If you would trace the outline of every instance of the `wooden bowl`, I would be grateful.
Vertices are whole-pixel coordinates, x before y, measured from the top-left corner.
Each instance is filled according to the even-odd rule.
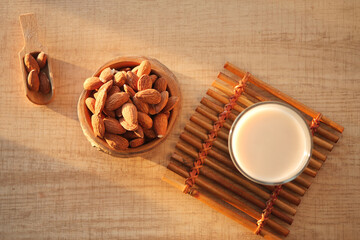
[[[140,155],[153,149],[162,142],[163,142],[172,129],[179,113],[180,109],[181,96],[179,86],[175,76],[170,70],[156,59],[140,56],[127,56],[116,58],[106,63],[97,70],[93,75],[98,77],[103,69],[107,67],[117,69],[125,67],[133,67],[139,65],[143,60],[147,60],[151,62],[152,73],[154,73],[160,77],[166,77],[168,80],[168,85],[167,90],[170,96],[179,96],[179,102],[171,112],[166,135],[162,138],[157,138],[147,143],[136,148],[129,148],[125,150],[115,150],[109,147],[105,141],[95,136],[91,124],[91,114],[85,103],[86,98],[91,94],[91,91],[83,90],[79,98],[77,109],[79,121],[84,134],[91,144],[99,150],[118,157],[130,157]]]

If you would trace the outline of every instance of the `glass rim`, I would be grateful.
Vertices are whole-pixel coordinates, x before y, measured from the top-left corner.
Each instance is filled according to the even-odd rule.
[[[236,118],[233,122],[229,132],[228,146],[231,159],[238,171],[244,176],[248,179],[256,183],[262,184],[265,185],[279,185],[284,184],[293,180],[299,176],[305,169],[308,165],[310,161],[312,153],[313,147],[313,140],[310,128],[306,121],[305,117],[299,112],[299,110],[286,103],[275,101],[267,101],[263,102],[259,102],[252,105],[244,109]],[[281,105],[289,109],[293,110],[296,114],[300,116],[308,130],[310,138],[310,150],[308,156],[308,157],[304,166],[298,173],[283,181],[278,182],[274,182],[264,181],[254,178],[247,174],[240,166],[235,159],[235,157],[233,153],[232,142],[232,138],[234,130],[236,124],[244,114],[250,110],[256,107],[265,104],[276,104]]]

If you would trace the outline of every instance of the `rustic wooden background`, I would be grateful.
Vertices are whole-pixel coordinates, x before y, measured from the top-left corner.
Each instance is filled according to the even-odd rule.
[[[266,0],[244,1],[182,1],[178,5],[173,1],[88,1],[59,0],[4,1],[0,5],[0,53],[1,59],[0,74],[0,121],[0,239],[261,239],[236,223],[163,182],[160,179],[179,134],[205,92],[227,59],[331,118],[345,127],[345,132],[302,201],[287,239],[357,239],[360,234],[360,112],[360,2],[352,0],[336,1],[272,1]],[[123,159],[115,158],[93,149],[82,133],[76,114],[77,101],[82,88],[82,82],[106,61],[120,55],[142,55],[155,57],[170,68],[179,80],[183,96],[181,116],[167,141],[145,157]],[[56,99],[47,106],[36,106],[29,102],[24,95],[17,53],[22,49],[23,41],[18,16],[28,12],[35,12],[39,23],[40,39],[48,47],[52,62],[56,87]]]

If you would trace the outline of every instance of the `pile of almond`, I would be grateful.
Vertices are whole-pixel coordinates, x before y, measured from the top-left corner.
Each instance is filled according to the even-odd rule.
[[[27,83],[29,90],[38,92],[38,91],[44,94],[45,94],[49,93],[51,89],[51,85],[49,80],[46,74],[43,70],[46,65],[47,61],[47,57],[45,53],[43,52],[39,52],[41,53],[31,53],[33,54],[28,53],[25,55],[24,60],[24,64],[26,69],[28,73],[27,79]]]
[[[168,123],[168,119],[172,110],[179,100],[177,96],[170,96],[167,90],[167,79],[164,77],[159,77],[152,72],[150,61],[144,60],[137,66],[133,68],[112,69],[108,67],[101,72],[99,77],[91,77],[86,79],[83,88],[92,92],[85,102],[87,107],[92,114],[91,118],[91,122],[94,133],[97,137],[104,139],[111,148],[118,150],[124,150],[129,147],[134,148],[138,147],[157,138],[161,138],[166,134]]]

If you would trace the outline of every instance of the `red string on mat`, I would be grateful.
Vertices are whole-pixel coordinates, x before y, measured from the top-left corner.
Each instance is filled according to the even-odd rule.
[[[266,208],[263,210],[261,220],[260,218],[257,222],[257,227],[255,231],[255,234],[259,234],[266,221],[269,217],[272,211],[273,205],[277,198],[282,188],[282,185],[277,185],[279,186],[276,186],[270,198],[267,202],[266,204]],[[310,125],[310,129],[312,133],[312,135],[314,135],[320,125],[320,123],[322,115],[320,112],[316,117],[312,119],[312,121]]]
[[[266,208],[263,210],[261,220],[260,218],[257,222],[257,227],[255,231],[255,234],[259,234],[266,221],[269,217],[272,211],[273,206],[282,188],[282,185],[277,185],[275,188],[266,204]]]
[[[322,115],[320,112],[316,117],[312,119],[312,121],[310,125],[310,129],[312,133],[312,135],[314,135],[320,125],[321,120],[322,116]]]
[[[219,114],[218,119],[213,125],[213,129],[209,132],[208,137],[202,144],[202,149],[198,152],[198,156],[189,174],[190,175],[185,181],[186,186],[183,193],[189,193],[191,188],[195,183],[195,181],[198,176],[200,172],[200,169],[203,165],[204,161],[208,154],[209,150],[211,150],[213,143],[216,139],[219,131],[223,126],[224,123],[228,117],[235,105],[237,100],[241,95],[245,91],[246,83],[250,75],[249,73],[246,73],[244,77],[234,89],[234,95],[229,98],[229,103],[224,106],[223,111]]]

